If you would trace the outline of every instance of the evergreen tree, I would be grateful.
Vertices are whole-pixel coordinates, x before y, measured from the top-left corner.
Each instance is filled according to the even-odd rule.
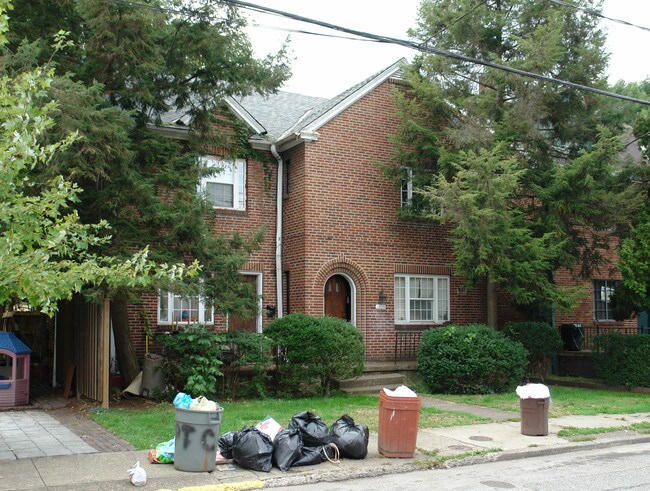
[[[498,223],[516,224],[516,228],[483,236],[480,228],[488,225],[476,219],[468,224],[452,213],[441,217],[451,221],[459,273],[470,281],[488,280],[488,324],[497,326],[495,285],[502,284],[519,304],[528,305],[541,300],[546,305],[568,297],[552,286],[552,272],[561,266],[579,269],[586,278],[602,258],[601,251],[607,246],[608,230],[616,225],[622,186],[615,178],[616,159],[622,147],[617,136],[623,125],[604,127],[601,123],[614,121],[615,111],[604,111],[602,96],[551,83],[544,82],[471,62],[425,53],[418,55],[407,71],[409,88],[398,97],[402,125],[395,139],[397,165],[411,168],[416,180],[427,182],[439,175],[438,185],[423,194],[433,201],[442,199],[439,189],[459,178],[458,171],[477,175],[488,157],[504,163],[493,179],[512,183],[498,208],[493,210]],[[426,0],[420,5],[418,26],[410,33],[423,43],[477,59],[598,88],[606,88],[604,73],[607,61],[603,34],[598,27],[598,18],[568,6],[534,0],[488,0],[480,3],[470,0]],[[465,183],[442,202],[443,211],[483,188]],[[475,251],[480,237],[480,249],[490,253],[489,264],[481,254],[469,255],[460,251]],[[589,1],[580,7],[598,9],[599,1]],[[502,240],[509,247],[495,247],[495,240]]]
[[[251,231],[251,237],[216,235],[208,213],[212,208],[195,192],[203,171],[197,159],[212,145],[228,148],[234,157],[265,159],[248,148],[246,131],[236,124],[230,131],[215,118],[224,115],[224,97],[254,93],[273,93],[290,74],[284,51],[257,60],[243,30],[245,20],[236,9],[218,1],[164,0],[125,2],[114,0],[16,0],[10,42],[1,62],[8,73],[50,58],[58,74],[48,92],[59,104],[56,129],[61,132],[78,131],[79,137],[38,179],[45,180],[59,173],[84,189],[76,209],[85,224],[105,220],[111,224],[112,238],[99,250],[116,257],[127,257],[134,250],[148,245],[152,260],[164,262],[198,260],[203,274],[187,285],[159,284],[180,293],[199,293],[213,300],[216,310],[252,314],[257,307],[254,291],[239,281],[239,268],[258,245],[263,231]],[[122,288],[109,291],[118,362],[125,380],[132,380],[139,371],[128,323],[127,304],[135,290]],[[152,131],[150,126],[169,110],[190,116],[191,128],[189,140],[172,140]],[[47,36],[60,30],[68,31],[73,44],[53,53]],[[53,139],[61,137],[55,130],[48,135]]]

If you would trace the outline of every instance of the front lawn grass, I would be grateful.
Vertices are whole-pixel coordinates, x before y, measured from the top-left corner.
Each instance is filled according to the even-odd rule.
[[[329,426],[344,414],[350,415],[356,423],[367,425],[372,433],[377,433],[379,409],[378,397],[374,395],[358,395],[336,394],[326,398],[273,399],[220,402],[224,409],[220,426],[220,434],[254,425],[267,416],[271,416],[286,429],[293,414],[308,410],[319,416]],[[153,448],[159,443],[167,441],[175,436],[175,407],[170,403],[162,403],[158,405],[149,405],[144,409],[109,409],[93,408],[86,413],[88,417],[139,449]],[[422,407],[419,419],[419,427],[426,428],[466,425],[483,422],[489,422],[490,420],[466,414],[444,411],[434,408]]]
[[[549,411],[549,417],[559,417],[569,415],[625,414],[650,412],[650,395],[628,392],[622,392],[558,386],[550,386],[551,400]],[[446,395],[436,394],[430,396],[456,402],[463,403],[519,412],[519,398],[514,391],[512,393],[480,395]]]

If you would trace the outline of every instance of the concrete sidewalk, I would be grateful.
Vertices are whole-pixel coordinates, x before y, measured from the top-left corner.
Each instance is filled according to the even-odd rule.
[[[376,434],[371,434],[368,456],[363,460],[342,459],[338,464],[327,462],[314,466],[293,468],[286,473],[275,468],[269,473],[249,471],[235,466],[217,466],[212,473],[192,473],[177,471],[171,464],[149,464],[146,451],[99,452],[0,461],[0,490],[48,489],[85,490],[112,490],[133,489],[126,472],[138,461],[146,471],[148,479],[146,489],[179,489],[203,486],[201,490],[251,489],[340,480],[404,472],[429,467],[466,465],[489,461],[523,458],[539,455],[566,452],[598,447],[630,444],[650,441],[650,435],[623,429],[636,422],[650,422],[650,413],[625,415],[575,416],[549,419],[549,435],[535,437],[521,435],[520,422],[508,421],[519,414],[500,411],[492,414],[499,422],[466,426],[419,430],[416,455],[409,459],[388,459],[378,453]],[[620,427],[621,431],[593,436],[591,441],[574,441],[557,436],[558,431],[567,427]],[[465,412],[481,412],[487,417],[486,409],[461,405],[453,409]],[[439,400],[427,399],[423,405],[437,405]]]

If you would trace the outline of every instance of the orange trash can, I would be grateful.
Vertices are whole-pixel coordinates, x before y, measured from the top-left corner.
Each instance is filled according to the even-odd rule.
[[[378,451],[387,458],[413,458],[416,448],[420,407],[421,409],[421,397],[395,397],[387,395],[384,390],[380,390],[379,400],[378,443]]]

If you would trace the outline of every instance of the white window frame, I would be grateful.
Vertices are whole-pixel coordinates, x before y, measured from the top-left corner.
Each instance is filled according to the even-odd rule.
[[[410,167],[403,168],[406,172],[406,178],[402,180],[400,191],[400,206],[403,208],[411,206],[413,197],[413,171]]]
[[[427,325],[434,324],[441,324],[450,321],[450,277],[438,275],[425,275],[399,274],[394,276],[394,318],[395,324]],[[410,290],[411,282],[420,279],[433,280],[433,296],[429,298],[411,299]],[[412,319],[413,314],[412,303],[416,301],[425,302],[431,302],[430,309],[432,313],[431,319]],[[398,286],[398,282],[403,282],[403,287]],[[444,296],[440,296],[442,291]],[[403,290],[403,299],[401,294]]]
[[[232,186],[233,192],[233,202],[232,206],[221,206],[213,203],[213,208],[220,209],[225,209],[246,210],[246,181],[247,167],[245,159],[224,159],[209,155],[200,158],[201,165],[208,169],[215,168],[214,173],[202,177],[200,181],[198,191],[207,196],[207,187],[209,183],[218,184],[223,184]]]
[[[197,323],[208,325],[214,325],[214,306],[208,309],[210,313],[209,318],[206,322],[206,303],[204,298],[199,296],[185,297],[166,291],[160,291],[158,297],[157,320],[157,325],[187,325]],[[177,319],[173,318],[174,308],[174,300],[177,298],[181,301],[193,301],[198,302],[198,318],[193,320],[190,316],[186,319],[181,318]],[[163,305],[163,299],[166,299],[166,304],[167,312],[166,316],[162,315]]]

